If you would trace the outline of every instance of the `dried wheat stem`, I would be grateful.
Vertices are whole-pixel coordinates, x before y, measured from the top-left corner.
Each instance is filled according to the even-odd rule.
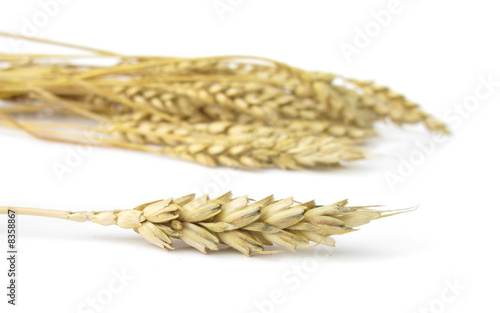
[[[71,212],[67,211],[52,210],[42,209],[30,208],[20,207],[4,206],[0,206],[0,214],[8,214],[9,211],[14,211],[18,215],[25,215],[36,216],[49,217],[54,218],[67,219]]]
[[[80,50],[87,51],[95,53],[102,55],[118,55],[116,54],[111,52],[98,49],[91,48],[79,45],[65,43],[51,40],[32,37],[20,35],[4,32],[0,32],[0,36],[15,38],[24,40],[37,42],[60,46],[65,47],[72,48]]]

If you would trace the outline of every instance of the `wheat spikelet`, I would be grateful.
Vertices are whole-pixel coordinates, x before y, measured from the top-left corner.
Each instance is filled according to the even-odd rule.
[[[248,256],[252,253],[265,254],[280,252],[279,250],[266,250],[265,246],[276,245],[293,252],[299,247],[303,248],[321,244],[334,247],[336,243],[331,236],[344,234],[357,230],[356,227],[366,224],[373,220],[407,211],[409,210],[385,211],[376,210],[372,207],[349,207],[346,200],[323,206],[316,205],[314,201],[300,203],[291,198],[276,200],[272,195],[257,201],[250,200],[247,196],[235,197],[229,192],[217,198],[211,200],[208,195],[197,197],[193,194],[181,197],[155,201],[140,205],[135,208],[117,211],[79,212],[48,211],[36,209],[10,208],[19,214],[36,215],[60,218],[78,222],[91,221],[105,226],[114,225],[128,229],[133,229],[149,242],[165,250],[174,249],[172,239],[178,239],[204,253],[208,250],[218,250],[220,244],[225,244]],[[0,207],[0,213],[5,214],[9,207]]]

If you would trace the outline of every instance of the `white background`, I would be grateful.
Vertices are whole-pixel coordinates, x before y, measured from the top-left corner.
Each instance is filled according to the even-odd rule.
[[[353,45],[357,27],[362,30],[376,19],[370,13],[388,9],[389,1],[233,1],[233,10],[219,16],[212,0],[195,1],[66,1],[35,36],[126,53],[186,56],[245,54],[273,58],[305,69],[329,71],[360,79],[373,79],[408,96],[440,119],[446,115],[454,134],[436,146],[393,190],[386,180],[387,172],[399,175],[398,165],[419,150],[415,140],[428,140],[431,136],[422,128],[379,125],[381,136],[367,147],[377,155],[332,171],[289,171],[271,170],[248,172],[213,169],[167,157],[134,152],[97,148],[59,182],[51,164],[64,161],[73,146],[37,141],[20,132],[0,129],[0,204],[68,210],[126,209],[148,201],[210,189],[216,196],[228,190],[257,199],[274,193],[277,198],[293,196],[300,201],[315,199],[322,205],[349,197],[352,204],[385,204],[398,208],[420,205],[418,211],[374,222],[357,232],[336,238],[338,247],[324,250],[319,248],[247,258],[229,249],[205,255],[183,245],[169,254],[147,243],[131,230],[33,217],[19,217],[19,273],[18,305],[14,308],[6,304],[7,271],[4,215],[1,219],[0,279],[2,312],[96,312],[86,304],[89,299],[105,295],[117,272],[125,271],[128,279],[107,303],[99,303],[100,312],[179,312],[201,310],[224,312],[386,312],[497,312],[500,275],[498,248],[498,176],[499,86],[473,110],[465,110],[466,117],[452,111],[473,97],[482,77],[500,81],[499,8],[493,1],[400,1],[400,11],[348,61],[341,49],[342,42]],[[37,12],[44,12],[38,1],[2,1],[0,7],[0,30],[21,33]],[[19,52],[51,51],[30,42],[19,45]],[[15,52],[11,40],[0,39],[1,52]],[[456,283],[463,287],[455,295],[448,285]],[[271,305],[274,293],[283,293],[278,302]],[[296,269],[307,275],[298,276]]]

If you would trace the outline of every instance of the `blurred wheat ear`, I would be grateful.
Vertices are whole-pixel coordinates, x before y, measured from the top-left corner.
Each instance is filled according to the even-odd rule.
[[[365,153],[359,145],[376,135],[374,128],[377,121],[391,121],[396,125],[421,123],[431,131],[447,133],[446,126],[399,93],[369,81],[352,79],[335,74],[309,71],[264,58],[245,56],[226,56],[189,58],[123,55],[106,51],[0,32],[0,36],[6,36],[83,50],[88,54],[0,54],[0,98],[9,102],[10,106],[0,106],[0,125],[18,128],[40,139],[71,143],[78,143],[125,148],[170,155],[210,166],[226,166],[244,168],[278,167],[285,169],[298,169],[336,166],[346,161],[354,161],[365,157]],[[55,121],[48,113],[65,118]]]

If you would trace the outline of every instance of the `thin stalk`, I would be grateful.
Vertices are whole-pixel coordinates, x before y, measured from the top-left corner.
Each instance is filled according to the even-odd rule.
[[[71,212],[67,211],[55,210],[40,209],[34,208],[19,207],[7,206],[0,206],[0,214],[5,214],[3,215],[9,214],[9,210],[13,210],[16,215],[21,215],[38,216],[54,218],[67,219]]]
[[[40,122],[24,121],[22,122],[18,122],[20,123],[27,127],[34,129],[52,128],[65,129],[73,129],[81,131],[85,131],[89,132],[93,130],[93,127],[78,125],[62,123],[44,122]],[[0,121],[0,126],[12,127],[12,124],[8,122],[4,121]]]
[[[32,112],[44,110],[45,108],[39,105],[25,105],[27,106],[15,107],[1,107],[0,105],[0,111],[4,113],[17,113]]]
[[[83,109],[79,103],[74,101],[68,100],[63,99],[39,87],[33,86],[32,90],[40,95],[46,102],[51,104],[55,106],[55,103],[60,103],[66,106],[70,110],[76,113],[89,118],[92,119],[103,122],[107,122],[108,119],[98,114],[96,114],[88,110]]]
[[[0,36],[15,38],[30,41],[43,43],[64,47],[76,49],[95,53],[103,55],[106,55],[115,56],[119,54],[103,50],[92,48],[87,47],[79,45],[64,43],[56,41],[45,39],[37,38],[21,35],[8,33],[6,32],[0,32]]]
[[[22,129],[23,130],[34,137],[45,140],[54,142],[67,143],[71,144],[110,147],[155,153],[162,153],[161,149],[157,149],[147,146],[125,142],[118,141],[102,138],[90,137],[83,135],[59,131],[43,128],[39,126],[29,125],[34,123],[16,121],[0,111],[0,118],[6,119],[9,123],[0,123],[3,126]],[[67,137],[65,138],[58,138],[41,135],[42,134],[49,134]],[[66,138],[76,138],[86,141],[79,141],[68,139]],[[58,125],[62,127],[64,124]],[[86,129],[91,130],[91,127]]]

